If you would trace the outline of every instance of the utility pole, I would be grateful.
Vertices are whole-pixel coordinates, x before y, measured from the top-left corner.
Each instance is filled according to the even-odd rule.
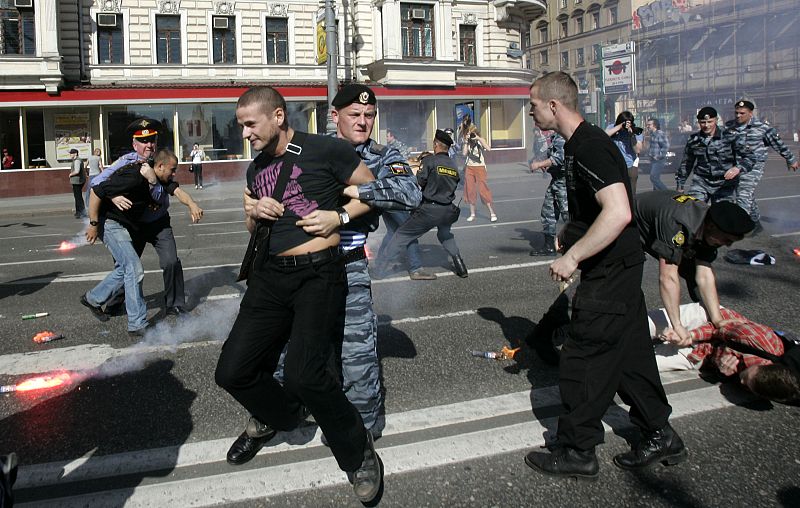
[[[327,90],[328,110],[326,130],[329,134],[337,132],[331,116],[332,107],[331,103],[338,90],[338,71],[337,67],[338,59],[338,50],[336,42],[336,31],[335,18],[333,6],[333,0],[325,0],[325,22],[327,57],[327,71],[328,75],[327,84]]]

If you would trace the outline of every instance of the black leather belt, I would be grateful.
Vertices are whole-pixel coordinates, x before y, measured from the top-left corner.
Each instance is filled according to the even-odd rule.
[[[367,257],[365,249],[363,246],[344,252],[344,256],[345,264],[365,259]]]
[[[320,251],[319,251],[301,255],[277,256],[270,256],[269,261],[277,266],[282,268],[295,267],[313,264],[319,262],[328,260],[337,257],[340,253],[338,247],[329,247]]]

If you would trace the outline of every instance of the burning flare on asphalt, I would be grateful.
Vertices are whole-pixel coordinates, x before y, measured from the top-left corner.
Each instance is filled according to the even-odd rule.
[[[63,372],[58,374],[30,378],[15,385],[10,385],[0,386],[0,393],[19,391],[28,391],[54,388],[72,382],[72,377],[69,373]]]

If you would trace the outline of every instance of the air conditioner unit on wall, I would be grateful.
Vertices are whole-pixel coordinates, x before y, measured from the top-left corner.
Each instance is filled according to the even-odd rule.
[[[14,0],[14,3],[15,7],[33,7],[33,0]]]
[[[104,27],[117,27],[117,14],[97,14],[97,25]]]
[[[214,17],[213,20],[213,28],[216,29],[228,29],[229,25],[228,26],[229,20],[227,17]]]
[[[412,9],[411,18],[414,19],[424,19],[426,18],[425,11],[424,9]]]

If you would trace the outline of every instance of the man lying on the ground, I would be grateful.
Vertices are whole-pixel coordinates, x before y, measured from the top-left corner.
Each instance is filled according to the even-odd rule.
[[[744,353],[734,348],[741,344],[775,358],[783,357],[785,352],[784,341],[768,326],[750,321],[739,313],[725,308],[719,309],[727,324],[717,329],[709,321],[700,322],[705,311],[699,304],[681,305],[681,320],[684,327],[690,330],[691,346],[680,338],[673,328],[667,327],[657,337],[667,342],[656,346],[656,358],[660,372],[671,370],[713,369],[725,376],[739,375],[740,383],[758,396],[777,402],[786,403],[800,401],[800,377],[797,372],[783,362],[777,363],[760,355]],[[663,309],[651,313],[651,334],[656,338],[657,320],[664,314]]]

